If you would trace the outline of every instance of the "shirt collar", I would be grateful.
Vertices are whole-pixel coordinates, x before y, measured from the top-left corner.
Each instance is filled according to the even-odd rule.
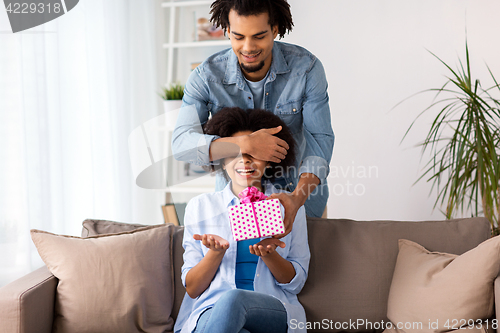
[[[244,91],[244,77],[238,62],[238,59],[232,48],[227,51],[230,53],[226,68],[224,80],[224,84],[237,84],[240,89]],[[289,72],[290,70],[281,50],[280,42],[274,42],[272,52],[273,57],[270,69],[267,75],[268,75],[270,81],[274,81],[277,74],[283,74]]]
[[[279,42],[274,42],[273,51],[273,59],[270,70],[271,70],[271,73],[279,74],[283,74],[289,72],[290,70],[282,52],[281,47],[281,43]]]
[[[240,201],[238,197],[232,192],[231,187],[232,181],[229,181],[228,183],[222,191],[223,193],[223,202],[226,206],[227,207],[235,205],[240,203]],[[264,189],[264,193],[267,197],[268,196],[274,193],[278,193],[278,191],[271,182],[265,180],[262,184]]]
[[[232,206],[238,203],[239,203],[239,199],[235,196],[231,189],[232,180],[231,182],[230,180],[222,191],[223,193],[223,202],[226,206],[227,207]]]

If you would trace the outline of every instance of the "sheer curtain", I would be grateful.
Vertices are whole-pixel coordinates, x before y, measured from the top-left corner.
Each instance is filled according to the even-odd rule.
[[[143,122],[159,114],[156,92],[155,2],[140,0],[83,0],[72,10],[58,19],[22,33],[10,34],[6,13],[0,8],[0,287],[5,284],[43,265],[30,239],[29,230],[35,228],[61,234],[80,235],[82,221],[87,217],[148,224],[162,223],[161,208],[163,193],[138,189],[132,175],[128,152],[128,136],[132,130]]]

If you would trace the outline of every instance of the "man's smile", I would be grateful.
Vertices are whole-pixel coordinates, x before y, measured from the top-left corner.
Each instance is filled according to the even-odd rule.
[[[251,54],[247,55],[243,54],[242,55],[246,62],[252,62],[256,60],[257,58],[261,53],[262,52],[259,52],[255,54]]]

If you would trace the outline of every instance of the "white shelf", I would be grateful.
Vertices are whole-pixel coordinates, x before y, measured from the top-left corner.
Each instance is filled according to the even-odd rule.
[[[199,1],[183,1],[165,2],[161,3],[161,7],[165,8],[176,7],[197,6],[204,5],[211,5],[213,1],[214,0],[203,0]]]
[[[181,68],[189,68],[189,63],[186,65],[184,58],[175,60],[174,57],[183,57],[181,54],[186,52],[194,54],[204,54],[203,58],[190,62],[200,62],[205,58],[209,56],[207,50],[212,49],[210,53],[214,53],[217,49],[220,51],[225,48],[229,48],[231,44],[230,39],[201,41],[193,41],[196,28],[195,19],[198,12],[208,15],[210,6],[214,0],[173,1],[165,1],[161,2],[161,7],[169,10],[164,14],[168,17],[165,22],[168,24],[168,39],[160,46],[166,51],[167,67],[167,75],[166,79],[167,84],[179,81],[179,76],[182,76],[182,81],[188,79],[184,72],[180,73],[175,71],[175,68],[179,68],[179,63],[183,63]],[[195,51],[188,51],[191,49],[197,50]],[[206,7],[202,10],[201,11],[201,7]]]
[[[163,48],[167,49],[172,48],[181,48],[196,47],[200,47],[221,46],[230,46],[231,44],[229,40],[217,40],[213,41],[205,41],[193,42],[171,43],[167,43],[163,44]]]
[[[166,10],[162,14],[165,18],[165,23],[168,27],[168,31],[167,40],[163,40],[159,46],[166,51],[167,60],[166,73],[167,84],[178,81],[180,76],[185,80],[184,76],[189,69],[189,64],[193,62],[200,62],[212,53],[230,47],[231,43],[229,39],[219,40],[197,41],[190,41],[194,39],[196,27],[195,20],[198,14],[209,15],[209,9],[214,0],[188,0],[182,1],[170,0],[162,0],[161,7]],[[187,202],[195,195],[203,193],[209,193],[215,191],[215,177],[210,176],[194,177],[184,176],[182,172],[182,163],[173,160],[167,172],[169,181],[173,176],[176,182],[170,180],[170,184],[178,184],[158,190],[172,194],[169,200],[175,202]],[[164,129],[171,135],[172,128],[166,126],[157,129]],[[195,57],[184,58],[186,54],[195,55]]]

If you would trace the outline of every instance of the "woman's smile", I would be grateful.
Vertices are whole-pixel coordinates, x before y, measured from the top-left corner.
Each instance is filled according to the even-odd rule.
[[[252,168],[237,168],[236,171],[239,175],[245,178],[248,178],[252,176],[256,170]]]

